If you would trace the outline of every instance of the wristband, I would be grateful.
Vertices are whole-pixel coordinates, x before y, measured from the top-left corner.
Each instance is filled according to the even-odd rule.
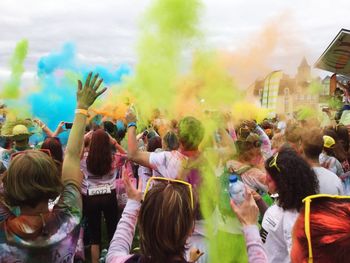
[[[76,109],[75,112],[75,114],[82,114],[86,116],[88,116],[88,110],[82,109]]]
[[[41,128],[42,129],[43,129],[47,126],[45,124],[39,127]]]
[[[127,127],[130,128],[131,127],[135,127],[136,128],[137,127],[136,122],[131,122],[129,123],[128,123]]]

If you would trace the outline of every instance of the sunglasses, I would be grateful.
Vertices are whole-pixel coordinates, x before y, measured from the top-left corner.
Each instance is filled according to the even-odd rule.
[[[344,199],[350,199],[350,196],[342,196],[323,194],[315,194],[317,195],[312,195],[307,197],[303,199],[303,203],[305,203],[305,225],[304,223],[305,230],[305,234],[307,239],[308,247],[308,263],[313,263],[313,256],[311,239],[310,224],[310,214],[311,202],[313,199],[324,198]]]
[[[149,190],[157,183],[167,183],[169,184],[174,183],[184,185],[189,188],[191,204],[192,210],[194,207],[194,201],[193,197],[192,186],[190,183],[180,180],[171,179],[162,177],[151,177],[148,181],[146,186],[144,194],[143,199],[144,200]]]
[[[280,168],[278,167],[277,163],[278,151],[274,156],[272,160],[270,161],[269,166],[270,168],[274,167],[279,171],[277,172],[281,172]]]
[[[11,162],[16,156],[27,153],[28,152],[39,151],[44,153],[51,157],[52,157],[51,153],[49,149],[37,149],[33,150],[30,150],[20,151],[12,154],[11,157]]]

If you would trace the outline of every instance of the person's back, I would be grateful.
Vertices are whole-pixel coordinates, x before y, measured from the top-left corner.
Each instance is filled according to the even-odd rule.
[[[115,233],[110,245],[106,260],[107,263],[132,263],[136,262],[149,263],[187,263],[185,254],[185,250],[189,247],[187,240],[194,226],[193,201],[192,188],[188,183],[164,178],[153,177],[146,189],[144,195],[133,187],[129,177],[124,173],[123,178],[128,196],[128,202],[123,212],[122,218]],[[140,254],[130,255],[130,249],[137,221],[138,222],[140,245]],[[190,260],[191,263],[197,260]]]
[[[1,179],[3,189],[0,192],[0,262],[73,262],[76,247],[79,234],[82,209],[80,190],[82,177],[79,164],[80,151],[83,145],[83,134],[88,113],[88,109],[98,96],[106,90],[97,91],[102,81],[96,81],[99,75],[95,75],[94,80],[90,83],[92,73],[90,73],[84,85],[78,80],[77,103],[74,122],[69,138],[63,163],[61,176],[52,158],[40,151],[25,151],[14,157],[7,171]],[[57,205],[49,212],[48,201],[54,199],[60,195]]]
[[[313,169],[318,179],[319,183],[319,193],[326,194],[343,194],[343,187],[341,181],[336,174],[335,174],[321,166],[319,162],[319,157],[323,149],[324,143],[321,131],[318,129],[312,129],[304,134],[303,139],[302,146],[304,154],[308,162]]]
[[[191,184],[194,189],[195,195],[202,179],[198,168],[201,168],[202,159],[198,147],[204,137],[204,127],[200,121],[193,117],[184,117],[179,123],[179,129],[178,136],[180,145],[178,150],[158,152],[142,152],[138,150],[136,139],[136,115],[129,111],[126,117],[128,124],[128,155],[131,160],[141,165],[149,167],[160,174],[163,177],[173,179],[181,179]],[[194,235],[196,235],[196,240],[190,244],[195,244],[198,247],[204,247],[204,243],[203,225],[201,221],[197,219],[195,226]],[[200,260],[205,262],[205,256]],[[198,212],[198,202],[197,202],[196,207]]]
[[[59,177],[59,173],[52,159],[44,153],[35,151],[29,151],[15,157],[11,164],[2,181],[4,188],[4,197],[0,204],[0,262],[70,262],[74,256],[76,243],[78,239],[80,227],[79,226],[81,215],[81,202],[77,202],[80,198],[79,190],[73,183],[65,182],[63,186],[63,191],[57,205],[54,207],[52,212],[48,211],[47,203],[43,202],[38,205],[34,202],[43,195],[49,199],[54,198],[59,194],[62,187]],[[34,174],[43,177],[45,173],[51,173],[51,178],[47,179],[46,186],[38,185],[39,178],[34,178],[29,175]],[[46,187],[46,194],[38,193]],[[7,189],[16,189],[14,192]],[[26,197],[27,201],[20,200]],[[34,164],[39,164],[36,168]]]
[[[319,193],[324,194],[342,195],[344,191],[342,183],[340,179],[336,174],[325,168],[320,166],[315,166],[313,167],[312,167],[316,175],[319,182]]]

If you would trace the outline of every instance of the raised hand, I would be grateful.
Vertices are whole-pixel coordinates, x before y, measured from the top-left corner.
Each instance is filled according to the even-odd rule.
[[[137,120],[136,114],[133,108],[131,107],[127,110],[126,115],[126,122],[129,123],[136,122]]]
[[[92,73],[93,72],[90,72],[86,80],[84,86],[80,80],[78,80],[78,86],[77,97],[78,109],[83,109],[87,110],[94,102],[98,96],[105,92],[107,88],[104,88],[100,91],[98,91],[99,88],[103,80],[104,79],[98,79],[98,74],[95,75],[91,81]]]
[[[32,121],[40,127],[40,128],[46,125],[39,119],[35,119]]]
[[[57,126],[55,131],[52,136],[55,137],[59,135],[61,133],[65,131],[63,127],[65,123],[64,121],[61,121]]]

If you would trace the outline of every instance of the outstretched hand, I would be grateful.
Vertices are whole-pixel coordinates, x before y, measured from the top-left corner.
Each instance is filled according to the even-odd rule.
[[[40,127],[41,127],[45,126],[44,122],[43,122],[39,119],[34,119],[33,122],[39,126]]]
[[[78,85],[77,98],[78,108],[87,110],[94,102],[98,96],[105,92],[107,88],[104,88],[100,91],[98,91],[99,88],[103,80],[104,79],[98,79],[98,74],[95,75],[91,81],[92,76],[92,72],[90,72],[86,80],[84,86],[80,80],[78,80]]]
[[[126,113],[126,117],[125,118],[127,123],[135,122],[137,121],[137,117],[135,111],[132,107],[129,107],[129,108]]]
[[[244,202],[240,205],[236,205],[232,199],[231,202],[231,207],[234,212],[243,226],[254,225],[256,224],[258,220],[259,210],[253,197],[252,191],[248,190],[246,192],[246,197]]]
[[[56,132],[57,130],[57,135],[63,132],[64,131],[63,126],[66,124],[64,123],[66,122],[62,121],[57,125]]]

